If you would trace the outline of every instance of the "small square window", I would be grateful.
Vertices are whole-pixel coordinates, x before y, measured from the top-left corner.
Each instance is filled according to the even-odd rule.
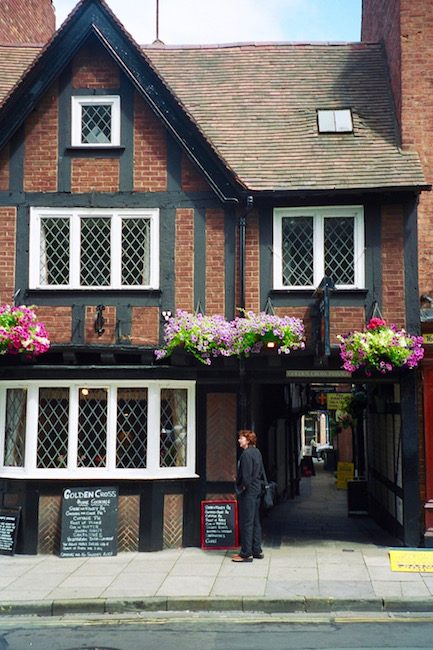
[[[72,146],[91,147],[97,147],[120,146],[120,96],[76,96],[72,98],[72,111],[71,142]]]
[[[317,110],[318,124],[318,129],[320,133],[349,133],[353,132],[353,124],[351,110],[349,109],[343,109],[339,110]]]

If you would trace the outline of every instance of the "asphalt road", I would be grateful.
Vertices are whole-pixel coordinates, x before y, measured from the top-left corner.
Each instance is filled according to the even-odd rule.
[[[183,612],[178,614],[131,615],[117,616],[93,616],[37,618],[11,617],[0,618],[0,650],[224,650],[353,650],[357,649],[382,650],[389,648],[396,650],[431,650],[433,646],[433,616],[415,615],[366,614],[323,615],[314,615],[216,614],[202,614]]]

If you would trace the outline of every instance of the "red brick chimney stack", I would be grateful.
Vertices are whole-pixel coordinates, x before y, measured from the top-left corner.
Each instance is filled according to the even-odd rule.
[[[49,40],[55,31],[55,12],[52,0],[0,0],[0,43],[44,43]]]

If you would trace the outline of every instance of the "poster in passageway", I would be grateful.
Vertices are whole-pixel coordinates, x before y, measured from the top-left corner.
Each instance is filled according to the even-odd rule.
[[[117,524],[118,502],[118,487],[107,487],[75,487],[65,489],[63,493],[61,539],[60,553],[61,557],[83,557],[112,556],[117,554]]]
[[[20,516],[20,508],[0,508],[0,554],[7,555],[13,555],[15,554]]]
[[[239,544],[237,502],[234,500],[206,500],[201,502],[201,547],[205,550],[219,550],[236,548]]]

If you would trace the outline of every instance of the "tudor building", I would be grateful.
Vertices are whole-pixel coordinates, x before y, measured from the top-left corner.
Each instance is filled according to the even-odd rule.
[[[32,363],[4,357],[0,367],[0,487],[3,506],[21,506],[20,552],[57,552],[62,490],[71,485],[119,485],[119,549],[152,550],[176,544],[199,545],[200,500],[232,493],[236,459],[236,429],[241,425],[255,426],[268,464],[285,496],[297,495],[300,417],[308,408],[310,382],[365,384],[369,400],[366,418],[365,453],[371,512],[410,546],[420,543],[416,371],[367,381],[341,372],[335,335],[361,327],[378,304],[384,317],[415,334],[418,328],[416,200],[426,185],[416,153],[401,150],[384,52],[380,45],[254,45],[194,47],[137,46],[102,0],[83,0],[45,46],[31,41],[49,36],[27,30],[30,42],[18,42],[1,16],[0,199],[1,301],[35,305],[50,334],[52,349]],[[179,308],[234,318],[238,306],[258,313],[267,306],[278,314],[303,317],[307,335],[307,350],[282,358],[271,353],[204,367],[183,355],[156,362],[154,351],[160,345],[165,316]],[[320,298],[330,293],[330,351],[321,350]],[[50,0],[38,1],[41,19],[51,12]],[[15,13],[25,19],[20,0],[14,0]]]

